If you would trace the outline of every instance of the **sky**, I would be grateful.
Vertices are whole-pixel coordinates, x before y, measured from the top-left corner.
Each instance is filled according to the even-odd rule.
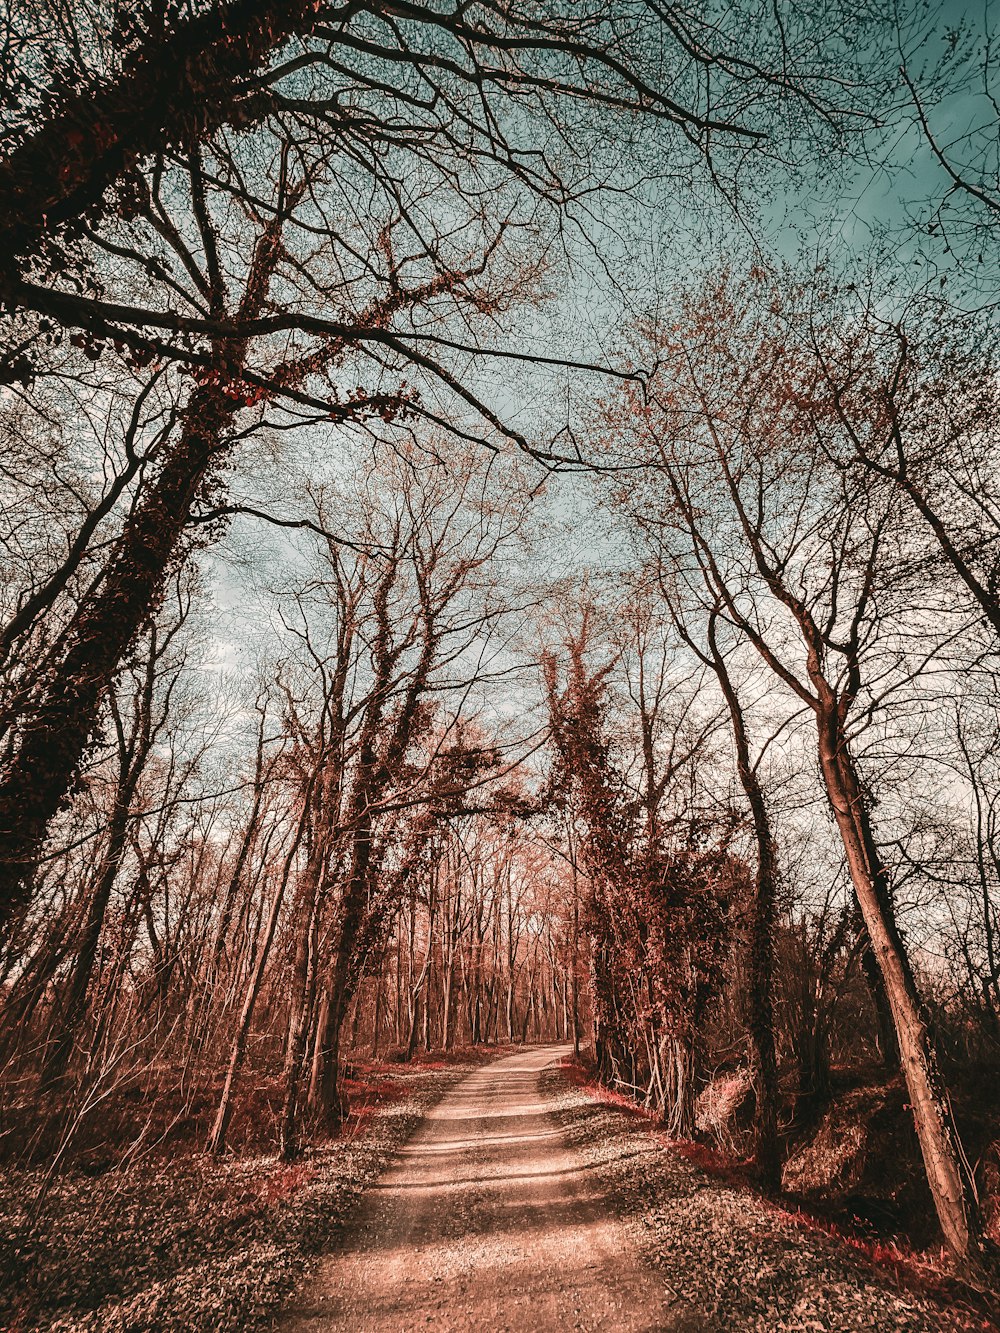
[[[946,252],[939,237],[919,234],[912,223],[928,216],[927,200],[943,198],[949,184],[916,122],[911,105],[889,114],[885,129],[857,145],[855,159],[834,169],[819,161],[794,174],[761,169],[738,212],[708,190],[680,185],[665,157],[658,170],[658,132],[619,157],[620,181],[631,175],[644,181],[637,191],[612,194],[590,209],[588,240],[570,229],[550,238],[554,262],[546,278],[548,296],[535,307],[518,307],[495,334],[497,346],[554,358],[620,366],[627,355],[630,324],[636,316],[662,311],[670,285],[678,278],[690,280],[700,267],[767,261],[797,265],[830,261],[836,267],[865,266],[877,251],[886,300],[905,296],[948,273],[954,288],[956,259],[968,260],[969,231],[958,232],[964,243]],[[1000,5],[949,0],[926,9],[927,41],[911,43],[910,69],[928,96],[928,117],[940,143],[959,155],[969,151],[968,129],[997,118],[982,92],[982,49]],[[577,420],[615,381],[584,371],[481,358],[462,362],[462,372],[501,419],[535,443],[546,443],[564,426]],[[547,503],[552,521],[564,531],[547,558],[554,579],[575,566],[612,567],[621,554],[591,513],[592,489],[586,478],[550,485]],[[220,637],[219,664],[235,666],[241,655],[240,617],[251,613],[244,573],[224,554],[212,560],[217,601],[233,631]],[[947,48],[943,33],[962,26],[971,58],[951,74],[947,96],[933,92],[931,70]],[[314,457],[316,469],[336,467],[344,436],[332,427],[312,427],[296,449]],[[280,552],[286,540],[239,523],[227,547]],[[277,495],[276,512],[284,513],[280,469],[262,481],[265,492]],[[450,396],[427,388],[428,398],[444,408]],[[996,273],[996,254],[989,255],[985,268]],[[246,485],[252,499],[255,480]]]

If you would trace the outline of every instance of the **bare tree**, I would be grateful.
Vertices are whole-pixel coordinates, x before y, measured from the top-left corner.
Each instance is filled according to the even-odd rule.
[[[666,334],[659,344],[661,365],[672,372],[640,425],[641,439],[656,459],[663,491],[647,499],[646,522],[672,542],[674,532],[687,546],[682,565],[713,589],[730,621],[758,652],[778,679],[814,715],[820,774],[844,848],[846,863],[888,999],[925,1166],[943,1232],[953,1251],[974,1264],[983,1251],[977,1197],[940,1076],[928,1018],[895,917],[889,868],[877,844],[869,797],[854,752],[850,719],[865,686],[864,666],[891,621],[893,590],[889,546],[899,510],[851,483],[850,474],[834,466],[826,442],[817,438],[811,389],[822,377],[816,362],[798,353],[785,320],[776,326],[775,312],[786,310],[779,297],[761,303],[752,280],[739,296],[724,280],[682,308],[686,338]],[[800,661],[787,659],[797,639]]]

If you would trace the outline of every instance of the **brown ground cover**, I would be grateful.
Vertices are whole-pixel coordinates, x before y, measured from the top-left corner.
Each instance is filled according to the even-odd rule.
[[[203,1154],[200,1113],[165,1137],[111,1159],[109,1126],[117,1128],[122,1109],[89,1129],[63,1171],[52,1173],[47,1166],[6,1164],[0,1175],[0,1327],[19,1333],[37,1329],[149,1331],[247,1329],[263,1326],[303,1274],[311,1257],[328,1245],[366,1187],[374,1181],[432,1103],[486,1055],[462,1052],[445,1061],[438,1058],[409,1065],[355,1064],[349,1088],[353,1109],[342,1138],[311,1148],[301,1160],[288,1166],[263,1149],[269,1129],[267,1088],[256,1090],[241,1103],[243,1153],[215,1161]]]

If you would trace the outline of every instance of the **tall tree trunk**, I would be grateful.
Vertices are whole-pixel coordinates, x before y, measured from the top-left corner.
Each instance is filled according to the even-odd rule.
[[[97,955],[99,941],[107,908],[126,846],[128,807],[116,804],[107,848],[97,880],[92,892],[85,922],[64,994],[57,1032],[47,1052],[41,1080],[43,1087],[51,1090],[60,1083],[69,1063],[77,1033],[86,1011],[86,999]]]
[[[581,1028],[579,1006],[579,900],[576,867],[574,863],[573,870],[573,941],[571,983],[573,1053],[578,1059],[581,1051]]]
[[[451,1049],[453,1042],[453,1034],[451,1025],[452,997],[454,974],[454,944],[446,964],[442,984],[442,1049],[446,1051]]]
[[[118,746],[119,770],[104,852],[64,996],[58,1031],[47,1054],[42,1076],[42,1086],[55,1088],[61,1080],[69,1062],[77,1032],[85,1014],[86,1002],[108,904],[123,860],[127,844],[130,811],[153,740],[153,713],[157,663],[162,649],[158,650],[158,634],[153,625],[140,690],[137,697],[131,736],[127,738],[118,705],[113,693],[110,700]]]
[[[283,1076],[284,1085],[280,1153],[283,1160],[290,1161],[297,1157],[301,1148],[301,1118],[302,1086],[316,974],[316,942],[319,868],[315,853],[306,869],[306,885],[298,906],[301,917],[291,984],[292,992],[288,1039]]]
[[[777,1124],[778,1082],[773,1016],[774,940],[777,891],[777,857],[765,795],[752,762],[749,739],[742,707],[716,637],[716,617],[714,612],[709,619],[708,636],[713,666],[728,707],[736,753],[738,775],[750,808],[756,845],[757,859],[750,926],[748,981],[749,1026],[754,1058],[756,1149],[758,1173],[765,1189],[774,1192],[780,1187],[781,1169]]]
[[[675,1034],[668,1034],[662,1039],[660,1066],[662,1073],[664,1120],[671,1138],[692,1139],[695,1131],[695,1091],[694,1050],[693,1041]]]
[[[794,1045],[798,1068],[798,1083],[795,1112],[796,1120],[804,1126],[816,1120],[820,1108],[828,1101],[830,1092],[830,1066],[825,1026],[821,1015],[816,983],[813,977],[804,973],[802,979],[802,1012],[798,1030],[794,1035]]]
[[[331,1000],[331,992],[329,984],[322,984],[314,1026],[310,1062],[310,1073],[307,1097],[307,1106],[314,1116],[322,1109],[322,1083]]]
[[[377,1058],[379,1049],[379,1039],[381,1022],[384,980],[383,972],[380,968],[376,981],[372,1030],[371,1055],[373,1059]]]
[[[874,1011],[877,1047],[880,1059],[887,1069],[896,1070],[900,1068],[900,1054],[894,1017],[883,972],[873,948],[865,919],[860,903],[856,901],[856,923],[862,970]]]
[[[294,837],[284,860],[281,877],[272,900],[263,935],[247,983],[244,1000],[233,1041],[225,1082],[207,1148],[210,1153],[218,1155],[224,1152],[232,1107],[232,1097],[244,1056],[251,1023],[263,980],[264,972],[277,927],[280,912],[292,867],[304,833],[311,790],[306,794]]]
[[[195,499],[233,419],[234,405],[218,386],[205,385],[193,392],[179,441],[165,459],[161,472],[130,518],[114,548],[97,591],[80,606],[66,631],[66,648],[41,697],[32,703],[9,761],[0,777],[0,942],[6,937],[15,916],[28,902],[32,875],[52,818],[65,803],[97,722],[101,701],[124,656],[152,608],[158,604],[167,570],[177,551]]]
[[[28,259],[41,251],[54,226],[76,220],[99,205],[106,190],[131,164],[172,144],[202,138],[229,122],[244,124],[266,112],[267,102],[253,95],[248,79],[267,57],[297,32],[304,32],[317,20],[317,6],[307,0],[234,0],[146,35],[126,57],[117,76],[69,91],[8,156],[0,168],[0,287],[5,302],[17,302],[16,259]]]
[[[421,1022],[427,1009],[426,985],[430,970],[433,953],[433,915],[428,920],[428,935],[426,952],[419,972],[413,986],[410,1005],[410,1024],[406,1056],[407,1061],[411,1061],[415,1056]]]
[[[67,803],[74,780],[97,723],[102,699],[144,620],[159,604],[167,571],[178,555],[193,506],[212,470],[232,446],[227,440],[238,404],[228,391],[230,379],[245,364],[247,340],[219,340],[213,347],[219,379],[198,385],[190,397],[177,445],[164,449],[160,472],[136,504],[111,552],[95,591],[81,603],[66,629],[62,654],[50,673],[47,686],[28,704],[21,728],[0,776],[0,945],[6,939],[14,919],[30,900],[30,883],[53,816]],[[280,242],[284,216],[276,213],[259,235],[236,316],[250,320],[259,314],[281,253]]]
[[[255,764],[252,806],[240,839],[236,857],[229,877],[209,949],[202,988],[201,1003],[202,1011],[197,1023],[194,1040],[196,1048],[200,1049],[207,1039],[210,1026],[212,1006],[216,998],[216,991],[224,974],[223,963],[229,947],[228,941],[234,909],[240,889],[244,887],[244,879],[251,852],[258,835],[264,792],[264,772],[265,725],[268,711],[263,706],[260,710],[260,717]]]
[[[351,981],[355,950],[363,919],[367,897],[372,846],[372,830],[368,807],[369,794],[367,781],[362,781],[357,799],[364,811],[357,813],[352,839],[351,871],[339,907],[335,946],[330,963],[329,982],[329,1004],[322,1056],[323,1073],[320,1082],[323,1121],[329,1130],[336,1131],[347,1117],[349,1106],[340,1081],[340,1057],[341,1031],[353,993]],[[370,771],[372,760],[370,755],[364,762]]]
[[[983,1247],[981,1221],[974,1181],[957,1132],[939,1073],[928,1021],[896,923],[887,876],[876,847],[869,818],[835,700],[825,698],[817,712],[820,767],[844,847],[851,878],[892,1009],[905,1081],[929,1185],[942,1230],[950,1249],[973,1265],[981,1261]]]

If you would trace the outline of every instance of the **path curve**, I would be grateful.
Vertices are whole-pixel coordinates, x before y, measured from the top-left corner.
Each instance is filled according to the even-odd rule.
[[[541,1090],[541,1074],[569,1050],[566,1046],[531,1048],[474,1071],[430,1112],[395,1164],[368,1194],[342,1247],[327,1258],[280,1325],[285,1333],[314,1333],[318,1330],[412,1331],[417,1328],[525,1333],[529,1330],[610,1330],[632,1333],[678,1327],[664,1307],[663,1288],[636,1251],[580,1153],[566,1139]]]

